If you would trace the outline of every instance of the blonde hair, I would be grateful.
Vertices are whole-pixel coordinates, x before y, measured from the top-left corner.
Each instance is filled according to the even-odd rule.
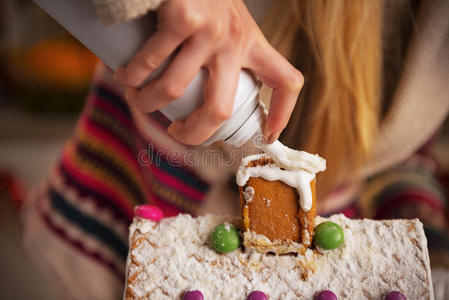
[[[381,91],[381,72],[382,58],[381,31],[383,2],[376,0],[278,0],[262,27],[269,41],[284,55],[290,58],[305,76],[305,85],[289,124],[280,139],[291,147],[321,154],[327,161],[327,171],[318,176],[320,196],[324,196],[335,187],[356,177],[358,171],[372,149],[378,128]]]

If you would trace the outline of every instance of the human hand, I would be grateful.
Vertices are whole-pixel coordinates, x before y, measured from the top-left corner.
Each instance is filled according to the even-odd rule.
[[[302,74],[297,70],[279,53],[267,41],[251,16],[242,0],[166,0],[157,11],[158,19],[157,30],[125,67],[118,68],[115,75],[116,80],[127,86],[125,97],[130,104],[145,112],[152,112],[161,108],[182,95],[185,89],[202,67],[208,69],[208,78],[204,86],[204,104],[184,120],[176,120],[169,126],[168,131],[175,139],[187,144],[199,144],[207,140],[232,113],[239,75],[242,68],[249,69],[273,90],[269,113],[265,124],[264,135],[268,143],[274,142],[287,124],[303,84]],[[178,52],[160,77],[151,81],[143,87],[139,88],[152,72],[179,47]]]

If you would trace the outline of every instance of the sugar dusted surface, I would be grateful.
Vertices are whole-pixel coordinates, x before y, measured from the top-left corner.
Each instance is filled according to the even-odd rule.
[[[216,225],[227,222],[239,226],[239,220],[221,216],[207,215],[195,218],[184,214],[177,217],[165,219],[158,223],[136,218],[130,228],[130,241],[131,247],[127,264],[127,279],[125,299],[180,299],[184,291],[191,289],[200,289],[206,299],[246,299],[247,294],[254,290],[260,290],[269,295],[269,299],[313,299],[316,293],[323,289],[329,289],[335,292],[340,299],[382,299],[387,292],[393,290],[400,290],[410,299],[433,299],[427,244],[421,223],[417,220],[374,221],[370,220],[350,220],[341,215],[335,215],[327,219],[317,217],[316,224],[329,220],[338,223],[345,231],[345,243],[341,248],[321,254],[308,250],[305,256],[279,256],[265,255],[253,252],[242,253],[241,249],[224,255],[216,252],[207,244],[210,234]],[[301,277],[303,264],[315,264],[316,270],[305,282]]]

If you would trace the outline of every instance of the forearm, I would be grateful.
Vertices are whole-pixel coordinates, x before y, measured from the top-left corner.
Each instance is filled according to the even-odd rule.
[[[102,22],[107,24],[121,22],[119,21],[124,21],[139,17],[146,14],[148,11],[157,9],[165,0],[92,0],[97,12],[98,17],[100,18]]]

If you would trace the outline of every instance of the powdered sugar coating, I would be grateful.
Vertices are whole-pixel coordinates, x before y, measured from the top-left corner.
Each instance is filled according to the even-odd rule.
[[[218,254],[208,244],[209,235],[216,226],[225,222],[239,226],[239,219],[210,215],[194,218],[187,215],[181,215],[177,217],[165,219],[158,223],[136,218],[130,228],[130,241],[131,247],[127,264],[127,279],[125,299],[179,299],[184,291],[197,289],[202,291],[205,299],[243,299],[253,290],[263,290],[270,299],[312,299],[317,292],[326,289],[332,290],[340,299],[383,299],[386,293],[392,290],[398,290],[404,293],[408,299],[433,299],[427,244],[422,225],[418,220],[394,220],[390,221],[350,220],[341,215],[335,215],[327,219],[317,217],[316,224],[329,220],[338,224],[345,230],[345,243],[341,248],[321,254],[307,250],[306,256],[270,256],[248,251],[244,254],[240,249],[226,254]],[[308,280],[302,280],[305,265],[316,266],[315,273],[308,272]]]

